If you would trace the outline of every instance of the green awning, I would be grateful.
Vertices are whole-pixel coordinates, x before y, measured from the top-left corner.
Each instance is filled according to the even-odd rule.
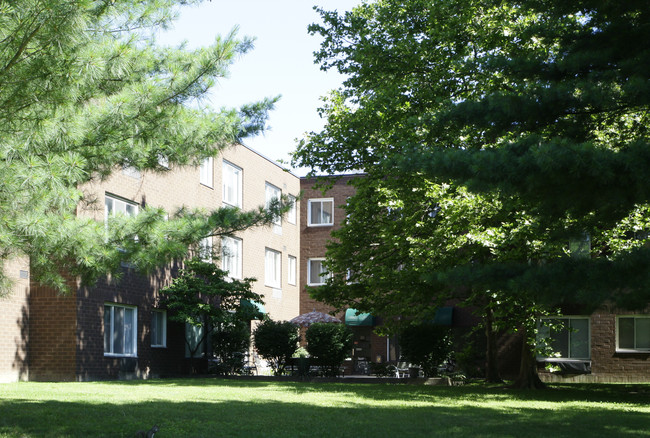
[[[266,315],[267,313],[263,304],[258,302],[252,301],[246,299],[242,299],[241,302],[241,306],[244,311],[252,313],[254,312],[259,313],[263,315]],[[261,319],[259,318],[253,318],[256,319]]]
[[[354,308],[350,308],[346,310],[345,317],[345,324],[349,326],[374,326],[374,317],[369,313],[358,313]]]
[[[434,319],[434,324],[446,326],[451,326],[453,321],[453,306],[449,306],[447,307],[442,307],[437,309]]]

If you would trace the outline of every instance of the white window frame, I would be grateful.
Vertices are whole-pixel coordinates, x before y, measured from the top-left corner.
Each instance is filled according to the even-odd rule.
[[[151,343],[151,347],[156,348],[166,348],[167,324],[167,315],[166,310],[160,309],[153,309],[152,314],[150,331]],[[154,341],[159,338],[161,338],[159,343]],[[157,319],[160,314],[160,321]],[[157,336],[159,332],[161,336]]]
[[[203,335],[205,331],[205,326],[195,326],[186,322],[185,327],[185,331],[184,335],[185,339],[184,343],[185,351],[185,357],[190,359],[190,348],[187,341],[191,344],[195,344]],[[199,345],[195,353],[194,358],[199,358],[205,356],[205,346],[208,340],[207,336]]]
[[[650,315],[616,315],[616,352],[630,352],[637,353],[639,352],[646,353],[650,351],[650,346],[646,347],[637,347],[637,330],[638,332],[637,320],[643,320],[650,325]],[[633,326],[634,331],[633,348],[621,347],[620,344],[620,319],[633,319],[634,327]]]
[[[109,219],[119,214],[134,217],[139,213],[139,205],[135,202],[124,199],[105,192],[104,221],[105,229],[108,230],[108,225]],[[130,268],[135,266],[131,263],[122,260],[121,267]],[[139,240],[137,235],[133,237],[136,242]],[[117,249],[123,251],[122,247]]]
[[[243,169],[225,160],[223,160],[222,171],[222,194],[224,203],[235,207],[242,208],[242,183]]]
[[[287,281],[289,285],[294,285],[294,287],[297,283],[297,260],[296,256],[288,255],[288,272]]]
[[[158,154],[158,164],[162,167],[168,169],[170,168],[169,164],[169,160],[168,157],[162,154]]]
[[[104,303],[104,356],[119,357],[137,357],[137,307],[114,303]],[[122,309],[126,314],[127,310],[131,312],[131,337],[130,341],[132,346],[132,351],[124,352],[115,352],[115,309]],[[123,325],[121,329],[123,339],[122,340],[123,345],[126,347],[128,339],[128,334],[126,328],[126,315],[125,313],[123,321]]]
[[[242,279],[242,246],[243,248],[242,240],[238,238],[223,236],[221,242],[221,269],[227,272],[230,278],[238,279]]]
[[[591,238],[589,233],[585,233],[579,238],[571,239],[569,242],[569,253],[572,257],[579,258],[589,258],[591,251]]]
[[[282,284],[281,275],[282,270],[281,267],[281,252],[269,248],[265,248],[265,286],[271,287],[276,289],[280,289]]]
[[[308,226],[312,227],[333,226],[334,222],[334,210],[335,210],[333,198],[317,198],[315,199],[309,199],[307,211],[308,215]],[[323,222],[323,212],[324,210],[323,205],[330,202],[331,206],[331,213],[329,222]],[[317,203],[321,204],[319,217],[317,218],[312,217],[312,205]]]
[[[310,286],[320,286],[326,283],[327,279],[331,277],[331,274],[325,275],[319,275],[328,272],[324,270],[323,262],[327,259],[323,258],[309,258],[307,265],[307,284]],[[311,282],[312,272],[312,262],[320,262],[320,269],[318,274],[319,282]]]
[[[538,337],[552,337],[549,333],[542,333],[550,328],[543,326],[543,320],[562,320],[564,324],[563,332],[566,331],[568,336],[567,344],[568,356],[561,356],[557,357],[540,355],[537,357],[548,361],[559,360],[591,360],[591,319],[587,316],[576,315],[574,316],[563,316],[542,318],[538,331]],[[581,320],[587,322],[587,332],[586,336],[587,342],[587,357],[578,356],[574,356],[571,351],[572,345],[572,339],[571,339],[575,332],[571,330],[571,320]]]
[[[105,197],[104,220],[107,224],[109,217],[113,217],[118,214],[122,214],[133,217],[139,213],[139,205],[135,202],[124,199],[108,193],[105,193]]]
[[[353,282],[352,278],[358,273],[349,267],[346,271],[346,284],[356,284],[359,282],[355,280]]]
[[[272,200],[275,199],[281,199],[282,193],[281,189],[274,185],[266,181],[265,186],[265,207],[268,209]],[[282,217],[278,215],[274,220],[274,225],[281,228],[282,222]]]
[[[213,157],[208,157],[200,164],[200,184],[210,188],[214,188],[213,173]]]
[[[198,254],[201,259],[206,262],[211,262],[212,260],[213,244],[213,240],[212,235],[204,238],[199,241],[198,250]]]
[[[292,195],[288,195],[288,200],[291,204],[291,207],[287,214],[287,222],[294,225],[297,223],[297,199],[296,197]]]

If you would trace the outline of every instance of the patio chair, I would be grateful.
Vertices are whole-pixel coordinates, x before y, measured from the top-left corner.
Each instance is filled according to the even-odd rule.
[[[242,373],[245,375],[258,375],[258,370],[254,354],[252,358],[251,355],[247,353],[245,356],[245,360],[244,365],[242,368]]]
[[[397,378],[407,378],[410,376],[409,371],[409,367],[410,367],[409,363],[402,361],[398,361],[398,362],[388,365],[388,369],[393,371],[393,372]]]

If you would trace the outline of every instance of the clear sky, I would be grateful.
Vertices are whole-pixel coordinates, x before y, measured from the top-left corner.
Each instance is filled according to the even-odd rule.
[[[313,52],[319,48],[321,39],[318,35],[310,36],[307,31],[307,25],[319,21],[319,15],[312,9],[315,4],[328,10],[346,11],[358,4],[361,0],[212,0],[195,7],[183,7],[173,29],[160,37],[160,43],[173,44],[186,40],[190,48],[207,45],[213,42],[216,36],[228,34],[235,26],[239,27],[238,35],[256,37],[255,48],[232,65],[230,78],[222,80],[212,92],[209,103],[215,107],[235,107],[258,100],[264,97],[282,96],[271,115],[268,124],[271,128],[266,134],[246,140],[245,144],[272,159],[290,162],[289,153],[297,147],[295,139],[300,138],[308,131],[319,131],[323,124],[316,111],[320,104],[320,97],[341,85],[342,77],[334,72],[322,72],[314,61]],[[295,169],[296,174],[304,175],[305,169]]]

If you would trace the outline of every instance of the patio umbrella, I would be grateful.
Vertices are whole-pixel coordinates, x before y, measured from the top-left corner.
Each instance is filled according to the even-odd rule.
[[[313,311],[308,313],[302,314],[289,321],[302,327],[307,327],[314,323],[342,323],[339,319],[328,314],[316,311]]]

